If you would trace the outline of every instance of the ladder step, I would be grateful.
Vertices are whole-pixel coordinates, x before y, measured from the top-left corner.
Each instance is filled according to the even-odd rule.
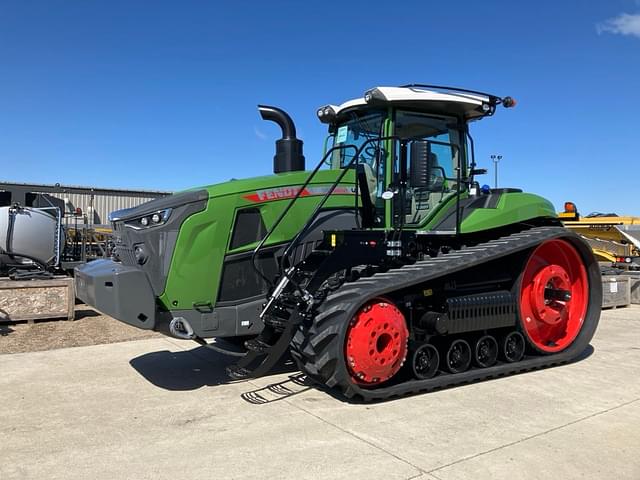
[[[234,380],[243,380],[251,376],[251,371],[245,368],[241,367],[237,365],[231,365],[226,367],[226,371],[228,376]]]
[[[265,324],[275,329],[276,330],[281,331],[285,329],[289,321],[281,319],[269,315],[264,317],[263,321]]]
[[[240,380],[259,377],[269,372],[288,350],[290,342],[294,335],[300,322],[296,318],[287,321],[283,321],[284,327],[280,332],[267,332],[267,336],[265,337],[265,329],[258,338],[244,342],[249,352],[237,362],[238,364],[227,367],[227,373],[233,380]],[[274,344],[268,343],[272,342],[277,338]],[[268,338],[268,342],[266,340],[263,338]]]
[[[263,341],[258,338],[246,340],[244,344],[248,351],[249,350],[258,353],[262,353],[268,350],[272,346],[267,343]]]

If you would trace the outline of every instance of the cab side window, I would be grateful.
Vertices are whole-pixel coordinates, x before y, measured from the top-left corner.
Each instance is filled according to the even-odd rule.
[[[395,135],[399,137],[406,143],[408,151],[407,172],[407,192],[404,211],[405,215],[404,224],[418,224],[427,217],[434,208],[454,191],[456,187],[457,168],[460,161],[459,132],[456,128],[456,120],[451,117],[441,117],[406,111],[400,111],[396,113],[395,128]]]

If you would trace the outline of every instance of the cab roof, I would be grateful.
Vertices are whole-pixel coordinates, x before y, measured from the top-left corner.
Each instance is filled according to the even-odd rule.
[[[492,95],[474,91],[449,87],[443,87],[420,85],[407,85],[399,87],[376,87],[366,91],[361,98],[357,98],[338,105],[326,105],[318,109],[318,117],[324,123],[333,123],[346,113],[367,106],[371,107],[389,105],[411,108],[434,114],[453,115],[461,116],[468,121],[474,120],[493,114],[497,104],[502,103],[507,107],[515,105],[515,101],[509,97],[502,98]]]

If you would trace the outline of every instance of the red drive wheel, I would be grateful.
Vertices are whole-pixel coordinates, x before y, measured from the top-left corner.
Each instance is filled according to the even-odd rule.
[[[388,380],[394,376],[400,369],[406,358],[408,349],[408,331],[404,316],[394,304],[385,299],[379,298],[370,301],[360,308],[349,324],[346,334],[345,353],[347,368],[353,382],[365,386],[372,386]]]
[[[526,264],[522,277],[519,294],[520,316],[523,330],[530,344],[539,352],[550,353],[562,351],[570,345],[580,332],[587,311],[588,297],[588,282],[587,271],[580,255],[572,244],[565,240],[555,239],[544,242],[533,251]]]

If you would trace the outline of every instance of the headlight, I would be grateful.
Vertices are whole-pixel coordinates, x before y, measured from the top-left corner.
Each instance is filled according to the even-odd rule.
[[[145,215],[134,219],[128,220],[125,223],[126,226],[135,229],[141,229],[154,227],[162,225],[166,223],[171,213],[171,208],[166,209],[151,213]]]
[[[330,123],[334,121],[336,117],[336,107],[329,105],[321,107],[317,110],[317,115],[322,123]]]

